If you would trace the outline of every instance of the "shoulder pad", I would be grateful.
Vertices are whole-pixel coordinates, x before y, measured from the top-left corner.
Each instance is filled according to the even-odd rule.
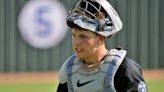
[[[59,82],[63,84],[63,83],[67,82],[67,65],[70,60],[74,57],[76,57],[74,55],[72,56],[66,60],[62,66],[59,71]]]
[[[109,51],[109,57],[107,57],[107,61],[109,62],[113,60],[114,57],[118,57],[119,59],[118,60],[122,62],[125,57],[127,53],[127,51],[126,50],[122,50],[112,49]],[[116,63],[116,65],[117,65],[117,64]]]
[[[110,64],[113,64],[111,65],[119,67],[126,55],[127,51],[126,50],[122,50],[112,49],[108,52],[108,55],[107,56],[104,60],[103,66],[100,67],[101,71],[106,72],[108,69]]]

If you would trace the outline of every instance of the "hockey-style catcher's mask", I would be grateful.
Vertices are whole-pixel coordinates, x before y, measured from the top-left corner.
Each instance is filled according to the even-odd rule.
[[[89,30],[105,37],[108,37],[113,35],[117,33],[122,27],[122,23],[117,13],[108,1],[104,0],[79,0],[79,2],[78,0],[72,10],[71,9],[67,17],[67,22],[68,26],[73,27],[78,27]]]

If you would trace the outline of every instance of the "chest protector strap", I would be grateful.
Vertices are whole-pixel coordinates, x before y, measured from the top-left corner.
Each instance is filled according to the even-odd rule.
[[[103,92],[116,92],[116,89],[114,87],[114,78],[115,74],[123,60],[126,55],[126,51],[124,50],[119,50],[113,49],[111,50],[109,55],[110,55],[106,62],[109,63],[110,63],[108,67],[104,81],[104,88]],[[113,59],[109,59],[112,58],[113,57]]]
[[[66,69],[67,73],[67,77],[68,79],[67,80],[68,92],[74,92],[72,81],[71,74],[72,76],[72,67],[74,63],[74,61],[76,57],[74,54],[70,59],[67,64],[67,71]]]
[[[100,92],[116,92],[116,89],[114,87],[114,78],[115,74],[123,60],[126,54],[126,51],[124,50],[120,50],[112,49],[111,51],[110,49],[109,56],[104,60],[104,64],[108,66],[106,71],[105,74],[106,72],[104,79],[103,90]],[[73,55],[67,63],[67,78],[68,78],[67,80],[68,92],[75,92],[73,86],[72,82],[72,78],[71,77],[73,73],[72,72],[72,67],[73,67],[76,56],[74,54],[74,57]]]

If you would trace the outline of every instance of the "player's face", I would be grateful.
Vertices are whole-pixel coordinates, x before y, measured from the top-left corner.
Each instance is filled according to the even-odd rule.
[[[92,57],[94,57],[94,53],[95,55],[97,48],[96,50],[97,44],[97,42],[99,38],[98,35],[97,35],[94,33],[90,31],[84,29],[74,28],[72,30],[72,42],[75,53],[79,59],[86,59]]]

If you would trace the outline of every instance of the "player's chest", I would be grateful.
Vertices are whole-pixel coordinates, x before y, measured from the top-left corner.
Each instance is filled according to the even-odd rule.
[[[105,83],[105,78],[108,76],[106,72],[108,71],[108,66],[110,65],[103,64],[97,68],[90,71],[86,71],[86,70],[80,68],[78,69],[74,69],[75,67],[73,69],[73,70],[77,70],[78,71],[73,71],[73,73],[71,77],[72,83],[73,89],[74,87],[75,92],[103,92],[103,88]]]
[[[105,73],[101,73],[93,74],[88,76],[78,73],[74,73],[76,74],[72,75],[71,80],[72,78],[72,84],[75,91],[76,92],[102,92],[104,83],[105,80],[104,80],[106,76]]]

